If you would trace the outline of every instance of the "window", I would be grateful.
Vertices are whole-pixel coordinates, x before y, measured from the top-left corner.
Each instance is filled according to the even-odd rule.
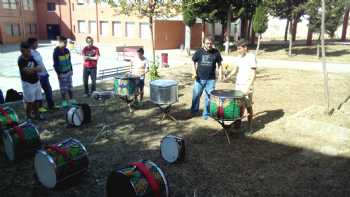
[[[4,9],[16,9],[16,0],[2,0],[2,4]]]
[[[33,0],[28,0],[28,6],[29,10],[33,11],[34,9]]]
[[[108,22],[106,21],[100,21],[100,35],[104,35],[102,36],[108,35],[108,30],[109,32],[108,27]]]
[[[113,36],[120,37],[122,37],[123,36],[122,31],[122,26],[121,22],[112,22],[113,34]]]
[[[78,33],[86,33],[86,22],[82,20],[78,20]]]
[[[79,5],[83,5],[85,2],[85,0],[77,0],[77,4]]]
[[[6,34],[12,36],[20,36],[20,28],[19,24],[6,24],[5,29]]]
[[[140,30],[139,34],[140,38],[145,39],[149,39],[151,38],[151,34],[149,26],[149,23],[140,23]]]
[[[96,21],[89,21],[89,33],[95,35],[96,35],[97,31],[97,28]]]
[[[29,10],[28,3],[28,1],[26,0],[22,0],[23,6],[24,11],[25,10]]]
[[[135,36],[135,23],[131,22],[127,22],[126,25],[126,37],[129,38],[134,38]]]
[[[54,3],[47,3],[47,9],[48,11],[52,11],[52,12],[56,10],[56,4]]]

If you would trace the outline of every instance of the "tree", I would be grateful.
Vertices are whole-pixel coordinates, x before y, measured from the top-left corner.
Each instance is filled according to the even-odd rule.
[[[349,20],[350,4],[350,0],[345,0],[344,5],[345,3],[345,12],[343,22],[342,36],[341,38],[344,42],[346,39],[346,37],[348,25]]]
[[[253,19],[253,28],[256,33],[258,33],[258,42],[256,50],[256,55],[258,55],[261,38],[261,34],[265,32],[267,30],[268,26],[268,17],[265,9],[261,3],[256,9]]]
[[[149,21],[149,26],[151,34],[151,39],[152,53],[153,63],[155,63],[155,58],[154,39],[153,30],[154,22],[155,18],[166,18],[171,17],[177,14],[181,7],[181,2],[174,0],[120,0],[116,2],[115,0],[99,0],[97,1],[105,2],[109,3],[111,6],[116,7],[121,14],[130,15],[135,15],[139,17],[147,17]]]
[[[193,11],[193,4],[187,4],[188,0],[183,0],[182,8],[183,20],[184,24],[186,25],[185,30],[185,49],[188,55],[190,55],[191,43],[191,28],[196,22],[196,17],[194,12]]]
[[[289,20],[289,50],[288,55],[291,56],[292,54],[293,39],[293,35],[292,35],[294,31],[293,27],[297,26],[292,24],[299,22],[300,18],[304,13],[304,4],[308,1],[306,0],[265,0],[264,3],[268,9],[269,14],[273,16],[278,17],[282,19],[287,19],[288,22]]]

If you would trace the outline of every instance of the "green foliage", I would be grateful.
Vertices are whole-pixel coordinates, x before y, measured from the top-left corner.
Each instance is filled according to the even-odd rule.
[[[309,0],[264,0],[264,4],[268,10],[268,12],[270,15],[284,19],[299,19],[304,13],[304,4]]]
[[[184,24],[190,27],[191,27],[195,24],[196,20],[196,16],[193,10],[193,4],[186,4],[186,1],[183,1],[183,5],[182,9],[183,19]]]
[[[160,64],[158,60],[157,61],[151,62],[149,69],[149,77],[151,81],[156,80],[160,78],[158,71],[158,69]]]
[[[344,11],[344,7],[345,3],[344,0],[325,0],[326,8],[325,21],[325,25],[326,33],[332,38],[333,38],[337,29],[342,23],[342,18]],[[306,7],[306,12],[309,16],[309,27],[313,32],[320,33],[321,31],[321,13],[318,12],[321,8],[321,0],[309,0],[305,7]]]
[[[264,9],[263,5],[259,5],[256,9],[253,19],[253,28],[255,32],[260,34],[264,33],[267,30],[268,26],[268,17],[265,8]]]

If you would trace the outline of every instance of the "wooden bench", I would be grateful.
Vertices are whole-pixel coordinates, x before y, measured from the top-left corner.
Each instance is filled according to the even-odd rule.
[[[102,80],[115,77],[115,76],[125,74],[131,71],[131,65],[127,65],[129,66],[114,67],[114,68],[103,69],[99,70],[97,80]]]
[[[116,46],[117,57],[120,61],[120,57],[122,57],[122,60],[129,61],[134,58],[137,53],[137,50],[140,48],[142,48],[142,46],[118,46],[117,48]]]

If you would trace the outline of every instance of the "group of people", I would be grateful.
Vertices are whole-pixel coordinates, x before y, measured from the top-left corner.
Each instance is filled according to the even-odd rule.
[[[213,48],[213,41],[211,37],[206,37],[204,40],[204,44],[202,48],[198,49],[193,56],[192,59],[194,63],[193,76],[195,80],[193,91],[191,111],[191,116],[195,116],[199,111],[200,98],[204,90],[205,93],[205,104],[202,116],[204,120],[208,119],[210,112],[210,92],[214,90],[217,77],[217,72],[220,80],[225,80],[231,78],[232,75],[236,75],[236,81],[234,89],[241,91],[244,95],[243,99],[245,108],[247,109],[248,115],[248,134],[252,128],[253,109],[252,107],[253,85],[256,75],[257,63],[255,55],[249,52],[247,47],[248,43],[244,40],[237,41],[237,49],[239,56],[236,62],[234,63],[235,67],[227,76],[223,77],[222,58],[220,53],[217,49]],[[243,114],[244,110],[241,110],[241,117]]]
[[[53,99],[52,90],[50,83],[49,76],[42,57],[38,50],[38,40],[35,38],[29,38],[28,40],[20,44],[20,48],[21,54],[18,59],[18,65],[22,83],[23,95],[23,99],[26,105],[26,115],[28,119],[44,120],[41,112],[44,112],[48,110],[43,105],[43,99],[41,89],[43,89],[46,97],[47,108],[50,110],[57,108]],[[62,97],[62,108],[76,103],[73,97],[73,83],[72,85],[73,68],[71,58],[71,54],[67,46],[67,38],[60,36],[58,39],[58,44],[53,53],[53,66],[58,78],[61,97]],[[92,92],[96,91],[97,65],[100,54],[98,47],[94,46],[93,38],[89,36],[85,39],[87,46],[83,49],[81,54],[84,60],[83,67],[83,83],[84,85],[85,97],[91,97]],[[140,80],[137,86],[139,90],[140,102],[143,98],[143,91],[145,74],[148,72],[148,64],[147,60],[144,56],[144,52],[143,48],[139,48],[137,57],[132,61],[133,69],[130,71],[135,75],[140,76]],[[91,88],[89,88],[89,77],[91,81]]]

